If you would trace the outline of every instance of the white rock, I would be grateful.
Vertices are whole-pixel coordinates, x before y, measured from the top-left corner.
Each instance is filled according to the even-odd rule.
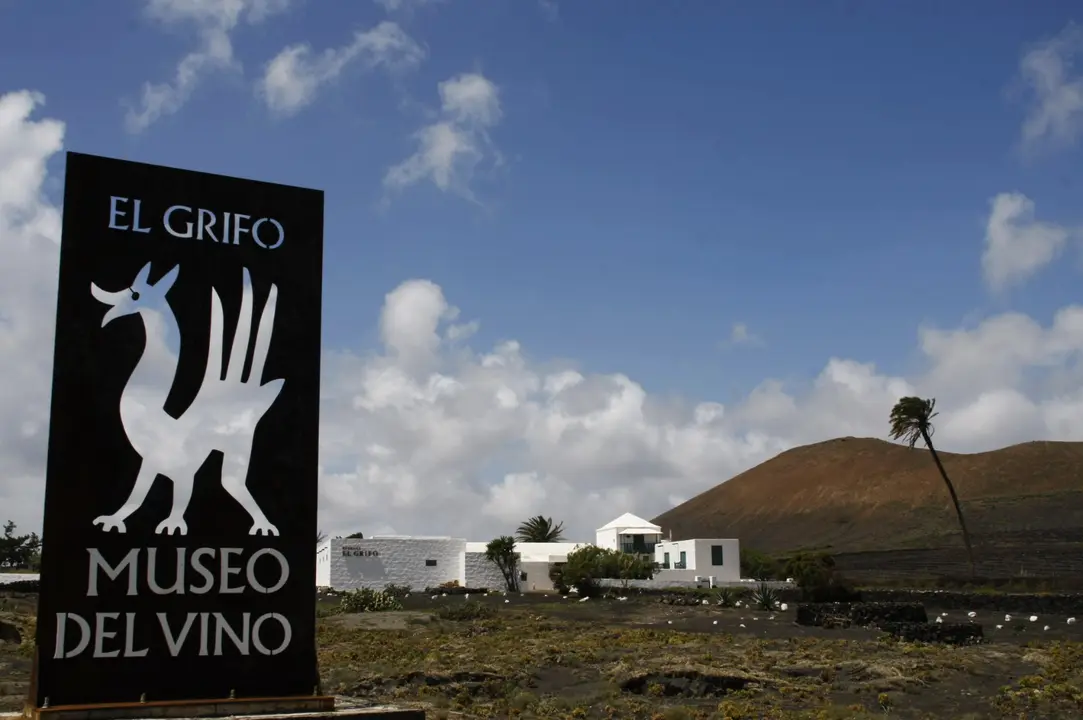
[[[971,611],[969,612],[968,613],[968,617],[971,618],[975,618],[977,614],[975,611]]]
[[[1029,621],[1031,622],[1035,622],[1038,620],[1038,616],[1034,615],[1032,615],[1029,617]]]
[[[1011,618],[1012,619],[1010,614],[1006,614],[1004,617],[1004,622],[1011,622]]]
[[[788,610],[788,604],[786,603],[781,603],[779,607],[780,610],[784,612]]]
[[[1076,622],[1076,618],[1074,617],[1069,617],[1067,620],[1067,624],[1075,624]]]

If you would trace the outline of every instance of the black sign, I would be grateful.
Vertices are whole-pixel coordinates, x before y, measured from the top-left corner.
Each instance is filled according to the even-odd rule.
[[[312,695],[317,681],[314,620],[320,352],[323,194],[319,191],[67,153],[38,627],[37,706],[105,703]]]

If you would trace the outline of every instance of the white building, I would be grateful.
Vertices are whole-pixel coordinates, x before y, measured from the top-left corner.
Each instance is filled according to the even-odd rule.
[[[596,545],[602,548],[630,553],[653,554],[655,545],[662,539],[662,531],[660,527],[631,513],[626,513],[596,530]]]
[[[417,590],[452,582],[471,588],[503,589],[506,583],[500,571],[485,555],[487,542],[469,542],[463,539],[446,537],[388,536],[382,535],[363,539],[330,538],[317,546],[316,586],[340,589],[364,588],[381,589],[390,584],[409,586]],[[547,590],[553,588],[547,572],[551,564],[565,562],[568,553],[587,543],[517,543],[515,547],[520,554],[520,586],[524,589]]]
[[[655,561],[659,568],[656,572],[654,578],[661,581],[670,580],[682,581],[713,578],[715,583],[740,582],[740,548],[738,539],[689,539],[676,541],[659,541],[654,548]]]
[[[471,588],[504,589],[505,582],[500,570],[484,556],[487,543],[448,537],[385,536],[360,539],[330,538],[317,546],[316,586],[337,589],[382,588],[389,584],[408,586],[417,590],[452,582]],[[654,579],[660,583],[671,581],[714,580],[717,584],[740,581],[739,542],[735,539],[663,540],[661,527],[628,512],[596,530],[595,546],[608,549],[653,556],[658,567]],[[520,586],[523,590],[549,591],[553,587],[548,572],[553,565],[565,562],[569,553],[590,543],[559,542],[555,543],[515,543],[520,556],[518,569]]]
[[[364,539],[330,538],[317,547],[316,586],[340,589],[362,588],[381,589],[390,584],[409,586],[418,590],[451,582],[467,587],[501,589],[506,585],[499,569],[484,556],[485,544],[469,543],[462,539],[446,537],[375,536]]]

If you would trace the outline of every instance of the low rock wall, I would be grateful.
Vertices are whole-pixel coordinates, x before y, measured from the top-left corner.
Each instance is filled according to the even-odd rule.
[[[928,617],[924,606],[919,603],[905,602],[856,602],[852,603],[802,603],[798,605],[796,613],[796,622],[801,625],[812,626],[832,626],[845,619],[850,624],[861,626],[873,625],[879,627],[886,623],[928,623]]]
[[[977,623],[948,623],[891,622],[878,625],[879,629],[902,641],[913,642],[940,643],[954,645],[964,645],[980,643],[984,638],[983,626]]]
[[[862,601],[871,602],[917,602],[926,606],[944,610],[986,611],[1000,611],[1008,613],[1024,613],[1062,615],[1083,615],[1083,594],[1010,594],[930,590],[861,590]]]

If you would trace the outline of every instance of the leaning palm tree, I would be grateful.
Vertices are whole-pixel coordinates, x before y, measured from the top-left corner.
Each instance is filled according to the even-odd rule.
[[[903,439],[912,450],[919,439],[927,446],[951,497],[966,547],[972,577],[975,573],[975,565],[970,536],[966,526],[957,494],[933,445],[931,438],[935,430],[931,421],[938,414],[934,412],[935,400],[908,396],[900,399],[893,408],[890,415],[891,437],[896,440]]]
[[[544,543],[559,542],[563,540],[563,523],[554,524],[552,519],[540,515],[528,519],[519,526],[516,532],[516,539],[521,542],[531,542]]]

